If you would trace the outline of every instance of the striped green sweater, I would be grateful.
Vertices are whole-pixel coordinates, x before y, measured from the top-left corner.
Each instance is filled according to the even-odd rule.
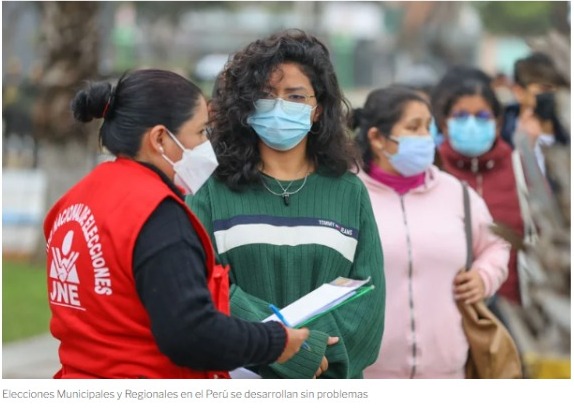
[[[314,172],[305,180],[294,181],[288,192],[293,192],[302,186],[301,190],[290,196],[288,207],[282,197],[268,192],[282,193],[275,179],[265,177],[266,186],[254,185],[242,192],[234,192],[213,177],[193,196],[188,196],[186,202],[203,223],[215,244],[220,263],[231,265],[230,278],[232,285],[230,294],[232,315],[249,320],[259,321],[271,315],[268,304],[272,303],[281,308],[320,286],[340,276],[361,279],[371,277],[376,290],[310,323],[310,350],[302,349],[295,357],[283,364],[276,363],[257,369],[263,378],[312,378],[324,354],[329,362],[329,369],[320,377],[331,378],[362,378],[362,371],[377,359],[384,327],[385,285],[382,248],[368,193],[364,185],[354,174],[347,173],[342,177],[334,179]],[[339,342],[331,346],[326,346],[328,336],[339,336]],[[285,188],[289,182],[280,181]]]

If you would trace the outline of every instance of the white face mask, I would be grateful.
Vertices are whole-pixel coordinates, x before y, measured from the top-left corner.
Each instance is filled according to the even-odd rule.
[[[184,189],[184,194],[195,194],[208,179],[218,166],[218,162],[212,146],[209,140],[207,140],[192,149],[185,148],[171,132],[167,130],[169,135],[183,151],[182,159],[174,163],[162,152],[162,157],[172,165],[175,173],[174,184]]]

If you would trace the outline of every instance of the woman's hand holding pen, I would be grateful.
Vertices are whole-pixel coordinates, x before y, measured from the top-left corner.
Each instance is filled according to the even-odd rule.
[[[323,356],[321,363],[315,374],[313,378],[316,379],[328,369],[328,361],[326,357],[327,356]],[[336,337],[330,336],[327,342],[328,346],[332,345],[338,342],[340,337]]]
[[[284,327],[287,335],[287,341],[286,346],[283,352],[276,361],[279,363],[283,363],[287,361],[297,353],[309,335],[309,331],[307,328],[297,329],[292,328],[288,327]]]

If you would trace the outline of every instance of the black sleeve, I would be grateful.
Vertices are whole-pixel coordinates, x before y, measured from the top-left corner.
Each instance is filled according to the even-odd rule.
[[[158,207],[143,226],[134,249],[133,266],[137,291],[150,317],[152,332],[160,350],[176,364],[199,370],[229,370],[248,365],[273,363],[283,351],[286,341],[286,332],[278,322],[255,323],[228,316],[216,310],[207,287],[205,257],[202,245],[184,209],[174,199],[166,199]]]

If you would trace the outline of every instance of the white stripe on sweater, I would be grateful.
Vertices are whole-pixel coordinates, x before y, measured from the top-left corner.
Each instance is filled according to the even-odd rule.
[[[353,262],[357,244],[357,240],[351,237],[345,235],[329,227],[313,226],[297,226],[293,227],[283,226],[275,226],[267,224],[244,224],[240,225],[236,225],[226,230],[221,230],[214,233],[217,249],[220,254],[240,246],[255,244],[265,244],[281,246],[293,246],[315,244],[326,246],[338,252],[349,261]]]

